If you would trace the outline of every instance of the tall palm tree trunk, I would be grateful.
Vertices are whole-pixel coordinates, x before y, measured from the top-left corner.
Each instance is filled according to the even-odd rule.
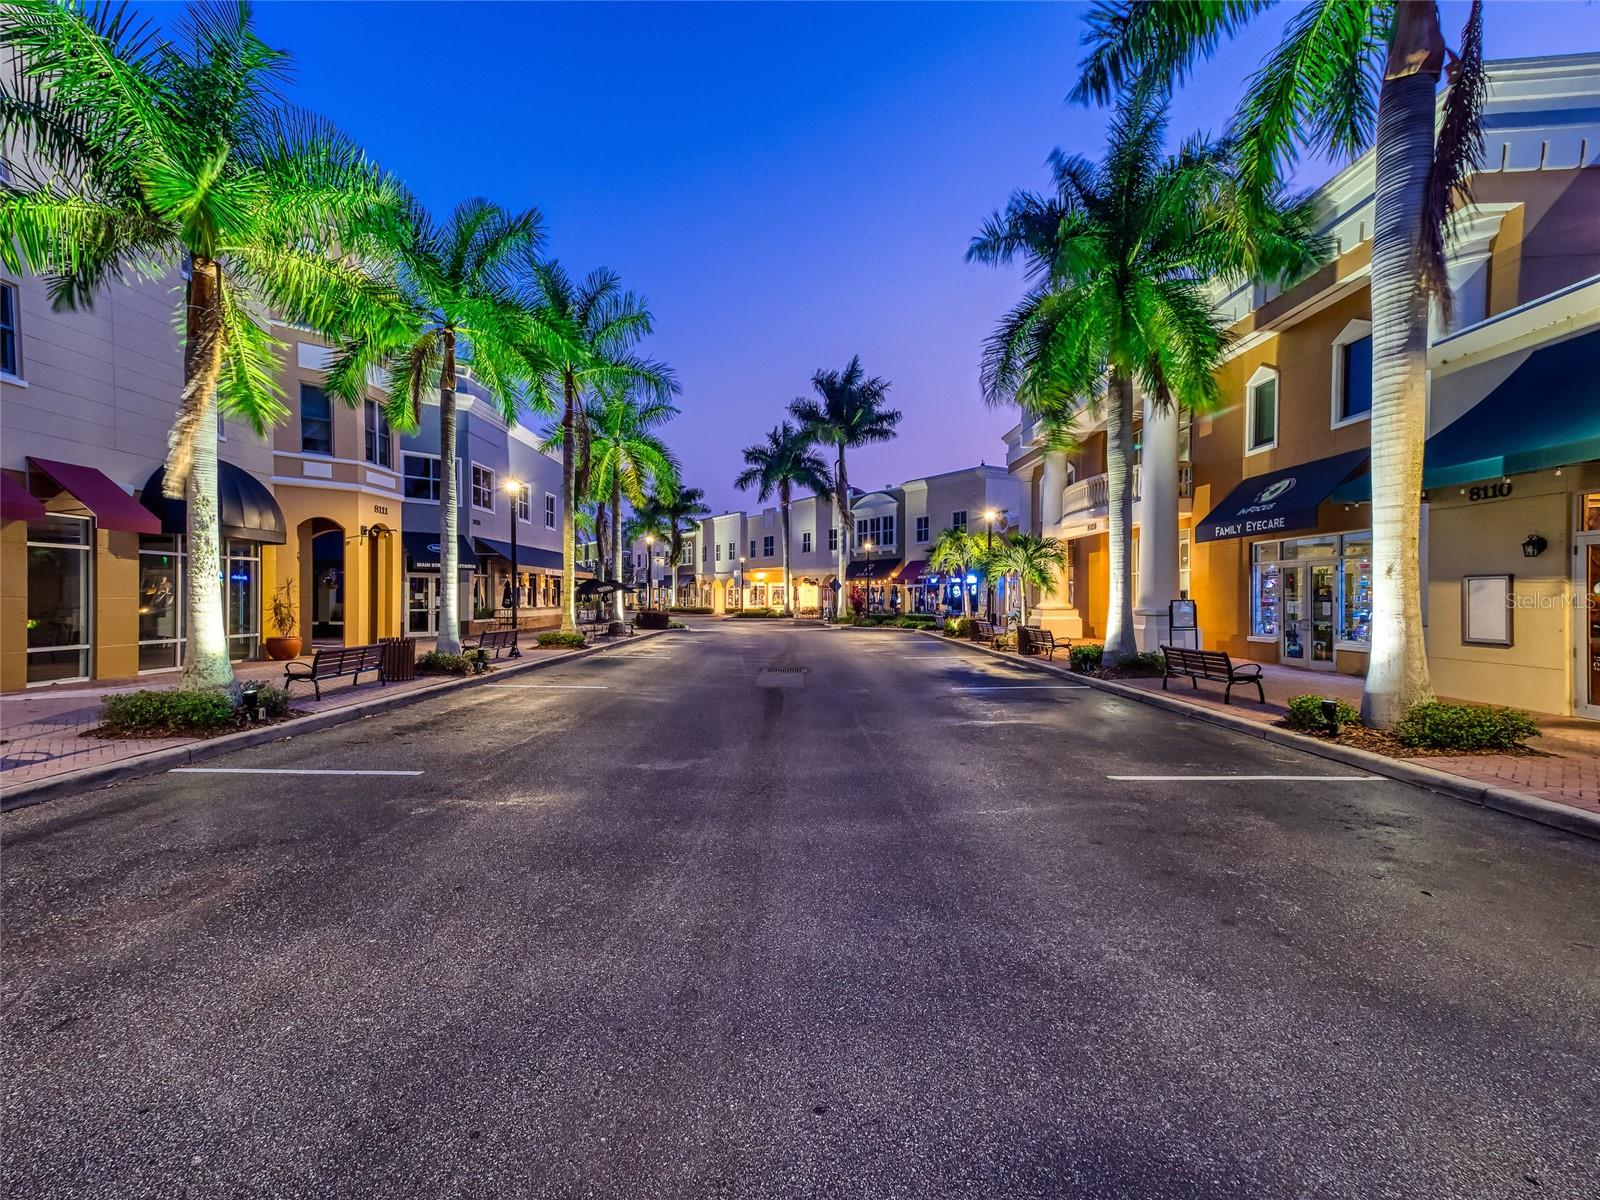
[[[621,567],[622,541],[621,533],[622,525],[620,514],[621,496],[620,479],[614,473],[612,492],[612,519],[611,530],[613,574],[612,578],[620,584],[623,572]],[[623,593],[620,589],[612,593],[614,621],[621,624],[624,620]]]
[[[561,628],[563,632],[573,633],[577,632],[576,611],[576,545],[575,442],[576,392],[571,378],[563,380],[564,402],[562,428],[563,482],[562,548],[564,573]]]
[[[1109,664],[1136,653],[1133,626],[1131,584],[1132,471],[1132,381],[1123,371],[1113,369],[1107,399],[1107,449],[1109,584],[1104,657]]]
[[[792,617],[793,611],[790,575],[790,512],[791,499],[789,485],[785,483],[780,486],[780,499],[783,545],[781,564],[784,600],[783,607],[783,615]]]
[[[218,451],[215,406],[224,345],[219,310],[222,281],[220,267],[213,260],[195,256],[187,291],[184,394],[182,411],[172,435],[166,479],[188,478],[183,490],[187,500],[184,633],[186,641],[180,685],[184,689],[224,688],[233,682],[221,588],[221,552],[217,502]]]
[[[837,547],[839,592],[835,610],[835,620],[842,620],[849,617],[851,612],[847,574],[851,528],[851,514],[844,448],[841,444],[838,450],[836,472],[836,496],[840,525]]]
[[[1436,91],[1444,45],[1433,4],[1404,3],[1380,96],[1375,148],[1376,187],[1371,287],[1373,330],[1373,403],[1370,417],[1373,551],[1373,601],[1370,660],[1362,704],[1364,722],[1391,728],[1411,705],[1432,697],[1422,620],[1419,535],[1424,441],[1426,437],[1428,301],[1418,288],[1415,253],[1422,216],[1423,195],[1434,152]]]
[[[454,329],[444,331],[444,352],[439,381],[440,397],[439,433],[441,490],[440,501],[440,609],[436,648],[443,653],[460,653],[460,600],[458,534],[459,504],[459,484],[456,466],[457,424],[455,342]]]

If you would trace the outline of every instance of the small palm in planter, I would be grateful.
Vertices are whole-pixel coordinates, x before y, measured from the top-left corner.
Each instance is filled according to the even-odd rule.
[[[263,642],[267,656],[274,661],[286,661],[297,657],[300,652],[301,640],[298,634],[298,616],[290,584],[286,583],[272,595],[269,607],[268,622],[278,635],[266,637]]]

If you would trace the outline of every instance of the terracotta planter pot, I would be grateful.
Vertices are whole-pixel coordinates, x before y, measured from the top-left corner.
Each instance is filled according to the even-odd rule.
[[[301,646],[301,639],[297,637],[264,637],[263,642],[263,647],[268,657],[275,661],[285,661],[298,657]]]

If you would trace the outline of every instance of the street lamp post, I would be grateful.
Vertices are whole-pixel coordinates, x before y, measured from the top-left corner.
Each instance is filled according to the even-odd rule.
[[[995,619],[995,588],[993,580],[992,549],[993,522],[1000,516],[996,509],[987,508],[981,514],[986,524],[986,555],[985,572],[986,580],[987,620],[992,625]]]
[[[738,607],[741,612],[745,606],[743,590],[743,573],[746,556],[739,556],[738,579],[738,594],[739,602]]]
[[[517,556],[517,532],[518,510],[524,487],[519,481],[512,479],[506,481],[504,486],[509,498],[510,520],[512,623],[513,639],[508,658],[521,658],[518,637],[520,626],[520,592]]]
[[[653,535],[647,535],[645,540],[647,544],[647,552],[646,556],[647,568],[646,609],[653,608],[653,591],[654,553],[653,549],[654,539]]]

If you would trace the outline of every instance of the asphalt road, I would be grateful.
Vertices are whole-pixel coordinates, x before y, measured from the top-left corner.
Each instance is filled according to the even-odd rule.
[[[167,774],[4,816],[0,1186],[14,1197],[1122,1197],[1583,1198],[1600,1196],[1600,845],[1415,790],[1343,767],[909,634],[710,622],[599,657],[358,723],[209,761],[210,769],[420,771],[420,775]]]

